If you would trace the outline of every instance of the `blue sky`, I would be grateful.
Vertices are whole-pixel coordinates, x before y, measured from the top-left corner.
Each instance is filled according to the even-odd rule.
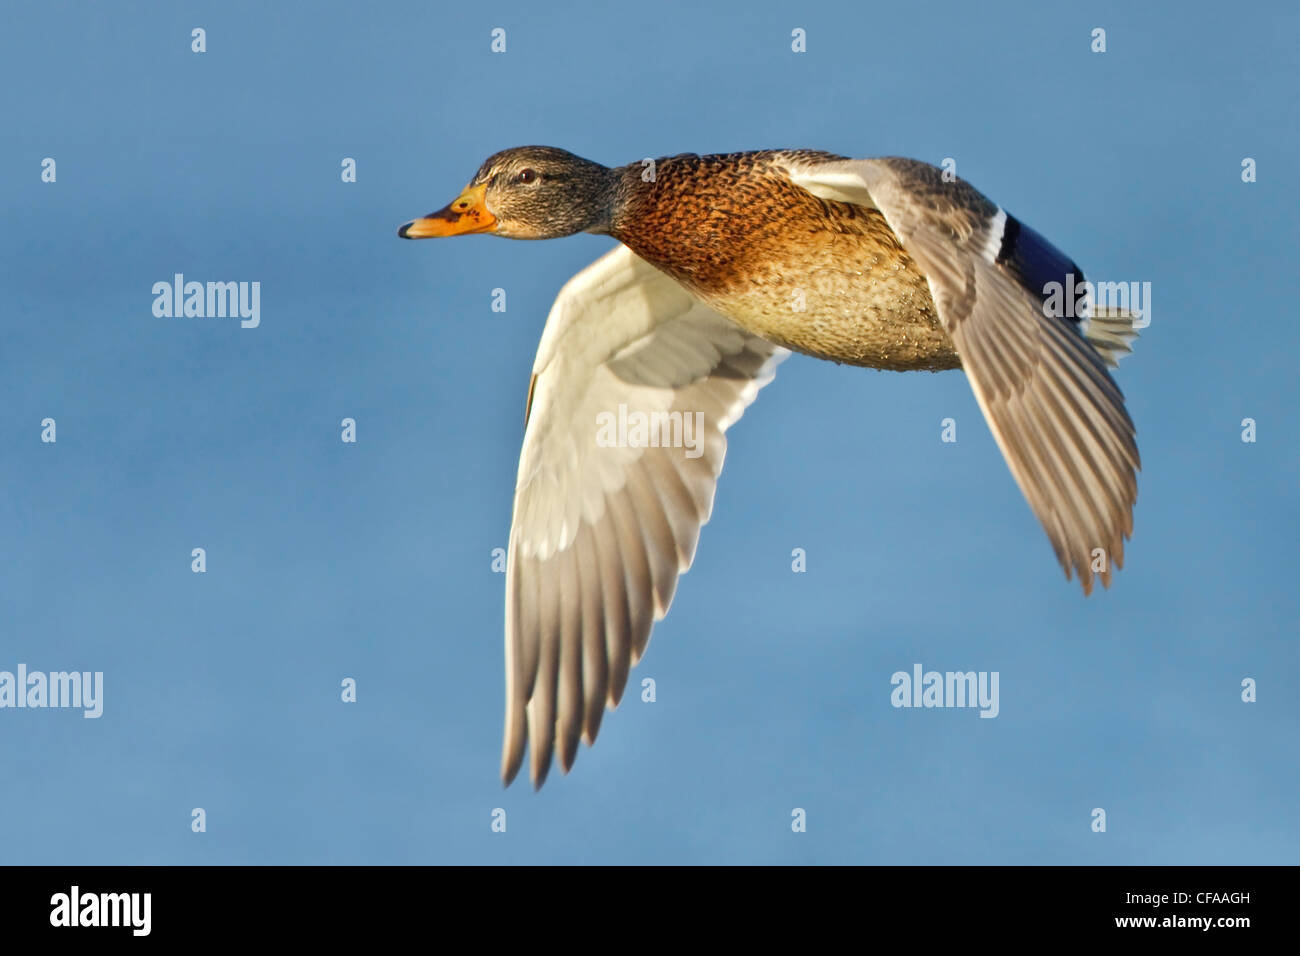
[[[0,669],[103,671],[103,717],[66,710],[0,710],[0,863],[1296,863],[1300,860],[1296,542],[1299,537],[1294,156],[1299,152],[1294,5],[971,4],[747,3],[726,11],[699,4],[60,4],[9,4],[0,44],[3,347],[0,351]],[[400,242],[395,227],[450,200],[490,152],[527,142],[555,145],[612,165],[664,154],[794,146],[942,161],[1063,248],[1092,276],[1152,282],[1152,323],[1117,375],[1137,424],[1144,468],[1125,570],[1088,600],[1063,575],[999,455],[961,373],[892,375],[793,357],[733,431],[712,521],[635,678],[655,678],[654,704],[630,694],[567,778],[555,773],[542,792],[500,786],[503,575],[491,572],[491,549],[505,545],[529,370],[547,310],[559,287],[612,240]],[[1000,673],[1000,715],[890,707],[891,673],[924,667]],[[180,272],[193,279],[261,282],[261,323],[153,316],[151,286]],[[342,418],[358,421],[358,443],[339,441]],[[357,183],[340,182],[342,158],[357,159]],[[507,52],[489,52],[492,28],[507,30]],[[192,548],[206,548],[207,573],[190,572]],[[957,419],[958,442],[939,441],[944,417]],[[357,703],[340,702],[342,678],[357,680]],[[190,52],[192,28],[206,29],[207,53]],[[1092,28],[1107,30],[1107,52],[1090,52]],[[1241,182],[1242,158],[1257,160],[1258,182]],[[507,312],[490,310],[492,288],[507,289]],[[791,573],[793,548],[807,550],[807,573]],[[807,30],[807,53],[790,51],[793,28]],[[57,443],[41,442],[42,419],[56,419]],[[791,832],[794,807],[807,810],[807,833]],[[1246,677],[1258,680],[1258,702],[1240,700]],[[207,832],[191,832],[192,808],[206,810]],[[56,159],[57,182],[41,182],[43,158]],[[489,829],[495,807],[508,813],[504,835]],[[1094,807],[1107,810],[1107,832],[1091,831]],[[1257,420],[1257,442],[1240,440],[1245,417]]]

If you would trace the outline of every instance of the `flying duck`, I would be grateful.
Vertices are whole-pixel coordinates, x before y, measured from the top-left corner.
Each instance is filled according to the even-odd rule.
[[[730,427],[792,351],[847,364],[898,371],[962,369],[1016,482],[1046,532],[1067,579],[1076,573],[1087,595],[1097,577],[1107,587],[1131,531],[1139,455],[1123,396],[1108,372],[1133,339],[1133,316],[1118,310],[1073,316],[1049,305],[1051,282],[1083,287],[1082,271],[1047,240],[965,183],[928,164],[905,158],[852,159],[814,150],[781,150],[667,157],[610,168],[555,148],[530,146],[493,154],[449,206],[400,227],[399,236],[410,239],[481,233],[519,239],[557,238],[583,232],[609,235],[621,243],[564,284],[546,320],[531,376],[507,557],[505,630],[506,700],[501,779],[514,780],[530,742],[530,778],[540,788],[556,752],[567,773],[581,738],[593,743],[605,708],[614,709],[657,621],[664,617],[710,512]],[[660,425],[649,433],[601,431],[620,411]],[[701,425],[692,445],[682,442],[682,430],[695,421]]]

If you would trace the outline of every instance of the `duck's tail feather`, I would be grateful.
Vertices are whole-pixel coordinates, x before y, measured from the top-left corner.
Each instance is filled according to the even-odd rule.
[[[1110,367],[1116,367],[1123,356],[1132,352],[1132,343],[1139,335],[1139,328],[1143,327],[1141,312],[1135,312],[1125,309],[1093,306],[1090,315],[1083,325],[1082,331],[1084,336]]]

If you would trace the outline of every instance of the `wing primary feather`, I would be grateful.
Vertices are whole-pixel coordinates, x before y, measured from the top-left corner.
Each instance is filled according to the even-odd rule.
[[[556,728],[556,696],[560,648],[560,595],[555,583],[546,581],[539,574],[539,612],[537,624],[539,653],[537,678],[528,703],[528,729],[530,745],[530,777],[537,789],[544,783],[552,761]],[[549,562],[545,562],[548,572],[552,570]]]
[[[573,545],[552,559],[560,564],[557,580],[560,602],[560,655],[557,679],[557,711],[556,743],[561,767],[566,774],[574,762],[585,719],[583,699],[583,616],[582,571],[578,558],[577,539]]]

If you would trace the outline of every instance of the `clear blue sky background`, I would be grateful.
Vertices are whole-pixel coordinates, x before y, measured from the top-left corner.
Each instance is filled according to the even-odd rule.
[[[1297,435],[1297,15],[1293,4],[987,4],[743,3],[724,13],[707,4],[60,4],[8,4],[0,45],[3,346],[0,350],[0,668],[103,670],[106,708],[97,722],[72,711],[0,711],[0,863],[831,862],[946,863],[1298,863]],[[1092,276],[1153,282],[1153,322],[1117,375],[1138,426],[1144,466],[1127,568],[1089,600],[1067,581],[1004,465],[961,373],[893,375],[792,358],[738,426],[696,563],[634,677],[657,680],[657,703],[630,695],[568,777],[502,791],[497,776],[502,710],[502,575],[491,573],[490,550],[505,544],[529,369],[548,307],[563,281],[610,246],[610,240],[400,242],[395,227],[450,200],[491,151],[531,142],[561,146],[611,165],[666,154],[790,146],[958,162],[958,173],[1067,250]],[[891,708],[889,675],[913,665],[1001,672],[1001,714]],[[153,317],[151,286],[178,271],[193,279],[261,281],[262,323]],[[358,420],[358,444],[339,442],[342,418]],[[1259,703],[1240,702],[1242,678],[1258,679]],[[42,418],[58,420],[58,444],[40,443]],[[208,573],[190,573],[191,548],[207,549]],[[958,443],[940,443],[942,418],[958,420]],[[206,28],[208,53],[190,53],[192,27]],[[1108,52],[1090,53],[1091,28],[1107,29]],[[340,182],[341,158],[357,159],[358,183]],[[358,703],[340,702],[340,680],[358,680]],[[1258,160],[1258,183],[1240,181],[1242,157]],[[1108,833],[1090,831],[1091,808],[1107,809]],[[808,833],[791,833],[791,808],[807,810]],[[807,549],[808,573],[791,573],[792,548]],[[489,830],[492,808],[507,809],[507,834]],[[496,26],[507,29],[508,53],[488,51]],[[1242,418],[1258,420],[1258,443],[1241,442]],[[191,833],[191,808],[207,810],[208,832]],[[57,159],[57,184],[39,181],[45,156]],[[807,53],[790,52],[792,28],[807,30]],[[508,290],[508,312],[490,311],[494,287]]]

